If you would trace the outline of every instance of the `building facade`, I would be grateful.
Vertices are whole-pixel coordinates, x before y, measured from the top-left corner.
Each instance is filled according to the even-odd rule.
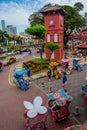
[[[16,34],[17,36],[17,28],[12,25],[9,25],[5,26],[5,20],[1,20],[1,23],[2,31],[5,31],[9,34]]]
[[[61,46],[60,49],[54,51],[54,52],[51,58],[55,60],[61,60],[63,58],[64,54],[64,40],[63,42],[64,38],[64,17],[65,13],[62,8],[61,8],[57,6],[53,6],[46,8],[40,12],[43,14],[44,18],[44,24],[47,30],[45,34],[45,41],[47,45],[50,41],[51,42],[57,43]],[[49,58],[50,56],[50,52],[51,54],[50,50],[46,49],[46,58]]]
[[[7,25],[6,30],[7,33],[10,34],[17,34],[17,30],[15,26],[14,28],[12,25]]]
[[[6,31],[5,24],[5,20],[1,20],[1,23],[2,31]]]

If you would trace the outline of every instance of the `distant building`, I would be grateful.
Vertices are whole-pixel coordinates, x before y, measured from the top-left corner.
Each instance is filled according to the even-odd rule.
[[[28,45],[30,45],[31,40],[32,42],[31,36],[25,33],[26,32],[21,32],[20,31],[19,36],[23,38],[25,43]]]
[[[15,27],[13,27],[13,34],[17,34],[17,28]]]
[[[6,30],[5,25],[5,20],[1,20],[1,23],[2,31],[5,31]]]
[[[6,30],[7,33],[10,34],[17,34],[17,30],[15,26],[14,28],[12,25],[7,25]]]
[[[9,34],[17,34],[17,28],[12,25],[9,25],[5,26],[5,20],[1,20],[1,23],[2,31],[5,31]]]

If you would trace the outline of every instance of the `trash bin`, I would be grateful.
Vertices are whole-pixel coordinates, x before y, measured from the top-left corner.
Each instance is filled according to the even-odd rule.
[[[85,95],[84,96],[84,104],[86,108],[87,106],[87,94]]]
[[[31,75],[31,74],[30,70],[27,70],[27,76],[30,77]]]

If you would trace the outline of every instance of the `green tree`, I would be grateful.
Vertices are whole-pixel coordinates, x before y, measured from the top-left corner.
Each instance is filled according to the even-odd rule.
[[[4,31],[0,30],[0,39],[1,45],[5,44],[3,43],[7,41],[8,37],[8,35],[6,31]]]
[[[68,42],[69,37],[74,30],[77,30],[75,31],[79,32],[81,28],[85,25],[85,20],[79,13],[83,8],[84,7],[82,3],[78,2],[76,3],[75,3],[73,7],[71,6],[66,5],[62,6],[56,5],[55,6],[61,7],[65,10],[66,14],[64,18],[64,44],[66,47],[67,40]],[[32,24],[31,23],[34,23],[33,26],[35,24],[36,26],[39,22],[39,20],[36,19],[36,17],[31,17],[33,18],[29,21],[31,21],[30,24],[31,26]],[[42,24],[43,26],[44,23],[42,14],[41,17],[39,17],[40,14],[38,10],[37,16],[38,15],[37,17],[41,19],[40,20],[43,22],[41,23],[40,21],[40,24]],[[40,11],[48,7],[53,6],[50,4],[48,4],[42,7]],[[32,14],[32,16],[36,15],[34,14]]]
[[[44,5],[39,11],[34,13],[29,16],[28,20],[30,24],[30,26],[40,25],[44,25],[44,20],[43,15],[39,12],[42,10],[48,7],[49,7],[53,5],[49,3],[49,4]]]
[[[38,26],[33,26],[26,29],[25,30],[26,33],[28,34],[35,35],[37,39],[43,39],[45,35],[46,28],[45,27],[41,25],[36,25]]]
[[[17,44],[22,45],[23,41],[23,40],[24,39],[19,36],[18,36],[14,39],[16,40]]]
[[[75,29],[78,33],[80,31],[80,27],[81,29],[85,24],[85,20],[84,19],[78,12],[75,8],[67,5],[65,5],[61,7],[65,10],[66,14],[64,20],[64,27],[65,25],[64,32],[64,43],[65,47],[67,42],[68,42],[69,37],[73,31],[74,33]]]
[[[60,45],[57,43],[51,42],[47,44],[46,43],[45,48],[50,50],[51,51],[49,59],[51,59],[52,54],[55,50],[60,48]]]
[[[36,37],[39,41],[39,42],[44,39],[45,34],[46,30],[46,28],[45,27],[41,25],[36,25],[38,26],[33,26],[26,29],[25,30],[26,33],[29,34],[37,36]],[[43,46],[41,46],[40,51],[40,55],[42,60],[42,50]]]
[[[32,14],[31,14],[28,20],[31,26],[39,25],[43,25],[44,23],[43,17],[41,13],[37,12],[36,12]]]
[[[16,45],[16,36],[14,36],[10,39],[14,42],[14,45]]]
[[[84,6],[82,3],[78,2],[74,4],[74,7],[78,12],[83,10]]]

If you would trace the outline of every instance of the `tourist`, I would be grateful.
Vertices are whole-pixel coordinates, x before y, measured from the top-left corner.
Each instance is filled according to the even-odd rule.
[[[64,88],[67,83],[67,79],[66,72],[63,72],[62,80],[62,84]]]
[[[65,51],[64,59],[67,59],[67,53]]]
[[[0,70],[2,70],[2,62],[0,60]]]

